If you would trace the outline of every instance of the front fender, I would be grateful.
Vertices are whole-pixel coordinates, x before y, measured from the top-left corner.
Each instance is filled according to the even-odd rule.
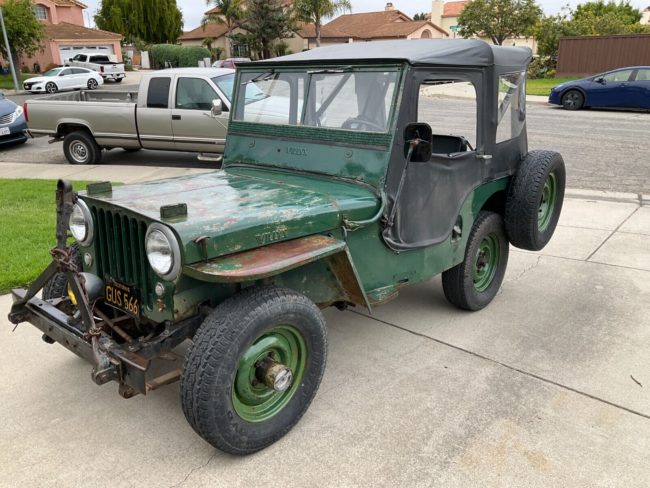
[[[341,292],[341,301],[346,301],[370,308],[368,300],[349,252],[345,241],[322,235],[313,235],[274,244],[185,266],[182,271],[187,276],[200,281],[225,284],[231,283],[254,282],[280,275],[314,262],[324,260],[336,281],[336,286]]]

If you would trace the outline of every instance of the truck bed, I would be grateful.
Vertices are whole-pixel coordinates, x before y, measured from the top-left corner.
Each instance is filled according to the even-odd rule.
[[[138,91],[93,90],[95,91],[80,90],[80,91],[65,92],[46,96],[39,96],[38,99],[30,100],[30,102],[49,101],[74,102],[114,102],[137,103],[138,95]]]

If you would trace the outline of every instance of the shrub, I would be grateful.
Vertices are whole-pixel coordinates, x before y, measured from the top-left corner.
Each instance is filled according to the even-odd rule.
[[[21,73],[26,74],[32,73],[29,67],[25,65],[24,64],[21,68]]]
[[[125,70],[126,72],[130,72],[134,71],[133,65],[131,64],[125,64]]]
[[[197,67],[200,60],[211,57],[211,53],[207,48],[198,46],[187,46],[164,44],[152,45],[150,51],[152,66],[156,69],[164,69],[168,64],[174,67]]]

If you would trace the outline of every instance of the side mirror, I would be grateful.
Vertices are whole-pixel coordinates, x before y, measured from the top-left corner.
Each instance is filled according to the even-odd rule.
[[[219,99],[214,99],[212,102],[211,115],[212,117],[216,117],[222,114],[223,110],[222,101]]]
[[[605,80],[603,76],[596,78],[594,81],[597,83],[601,84],[605,84]]]
[[[408,155],[408,151],[413,147],[413,152],[411,156],[411,162],[426,162],[430,160],[432,155],[432,129],[428,123],[412,123],[407,125],[404,131],[405,148],[405,156]]]

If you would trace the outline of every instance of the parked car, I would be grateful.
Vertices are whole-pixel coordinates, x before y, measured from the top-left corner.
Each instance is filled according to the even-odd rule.
[[[109,56],[101,54],[85,53],[79,53],[69,60],[66,64],[66,66],[73,66],[85,68],[98,72],[102,77],[104,81],[111,80],[119,84],[126,76],[124,64],[111,61]]]
[[[248,58],[239,57],[237,58],[228,58],[224,60],[219,60],[213,63],[212,67],[221,68],[235,69],[237,64],[250,63],[252,59]]]
[[[104,83],[103,78],[96,72],[85,68],[69,67],[60,67],[49,70],[41,76],[26,79],[23,83],[24,89],[33,93],[44,93],[53,94],[61,91],[79,89],[85,89],[94,90]]]
[[[4,94],[0,93],[0,145],[19,143],[24,143],[28,137],[26,133],[27,129],[27,125],[24,117],[23,108],[17,105],[12,101],[6,98]]]
[[[568,82],[555,86],[551,91],[549,98],[549,103],[563,106],[566,110],[577,110],[588,107],[601,108],[621,108],[650,109],[650,66],[639,66],[618,69],[586,78]]]
[[[506,271],[510,246],[540,251],[552,237],[562,210],[565,181],[564,161],[558,152],[527,150],[525,74],[533,53],[527,48],[493,46],[478,40],[382,41],[333,46],[242,66],[237,70],[224,170],[120,187],[104,182],[89,185],[85,192],[75,192],[69,182],[60,180],[57,193],[57,247],[50,252],[54,260],[28,289],[14,289],[10,323],[31,322],[49,343],[57,342],[92,364],[91,378],[99,385],[115,380],[123,397],[145,394],[180,379],[181,405],[190,426],[212,446],[237,455],[249,454],[273,444],[297,424],[313,400],[324,373],[327,356],[327,326],[321,309],[332,306],[373,308],[398,297],[402,289],[442,274],[442,288],[449,302],[462,310],[479,311],[496,297]],[[461,134],[435,133],[417,110],[422,87],[447,81],[474,82],[478,105],[458,104],[469,124]],[[286,118],[278,119],[275,105],[268,118],[259,118],[260,106],[248,95],[253,84],[260,93],[279,92],[287,96]],[[166,90],[148,94],[150,101],[167,105]],[[184,362],[175,346],[191,338]],[[508,299],[522,299],[519,293],[501,295],[504,310]],[[382,375],[381,364],[364,365],[374,374]],[[475,131],[479,137],[473,148],[465,136]],[[396,426],[409,412],[394,410]],[[68,247],[68,228],[78,243]],[[387,360],[405,353],[397,346]],[[422,381],[429,381],[430,372],[422,370]],[[156,123],[169,121],[158,112]]]

